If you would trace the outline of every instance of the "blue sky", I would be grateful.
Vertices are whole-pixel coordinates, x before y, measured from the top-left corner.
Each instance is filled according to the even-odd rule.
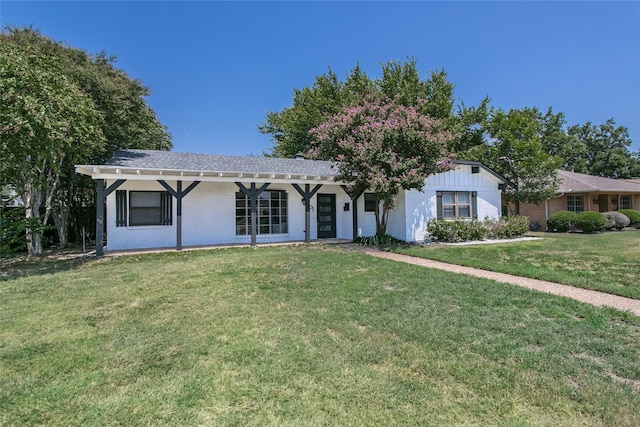
[[[326,72],[329,67],[342,79],[358,62],[372,79],[380,75],[380,63],[413,57],[425,78],[430,70],[444,69],[455,86],[456,99],[472,106],[488,95],[494,107],[506,109],[536,106],[544,111],[549,107],[566,114],[569,124],[603,123],[610,117],[629,129],[635,151],[640,149],[640,2],[274,2],[68,1],[0,1],[0,22],[4,25],[32,25],[47,36],[92,53],[103,51],[118,58],[117,65],[152,89],[148,102],[173,135],[174,151],[239,155],[259,155],[273,147],[269,135],[261,135],[256,128],[269,111],[278,111],[292,103],[292,89],[312,85],[314,77]]]

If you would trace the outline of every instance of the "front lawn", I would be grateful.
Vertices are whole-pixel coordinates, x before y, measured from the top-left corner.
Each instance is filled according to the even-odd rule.
[[[551,281],[633,298],[640,299],[640,231],[627,231],[623,232],[609,232],[600,234],[530,233],[531,236],[542,237],[542,240],[488,245],[460,246],[445,246],[439,245],[423,246],[397,246],[390,249],[398,253],[527,277]]]
[[[338,247],[290,246],[273,248],[218,250],[130,256],[19,272],[8,271],[0,284],[0,425],[268,425],[279,426],[364,425],[459,425],[640,426],[640,317],[512,286],[375,258]]]

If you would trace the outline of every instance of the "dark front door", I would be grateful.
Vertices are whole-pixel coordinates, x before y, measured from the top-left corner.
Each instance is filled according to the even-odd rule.
[[[609,195],[607,194],[600,194],[598,199],[599,203],[599,212],[608,212],[609,210],[609,202],[608,204],[609,199]]]
[[[336,238],[336,196],[333,194],[317,194],[317,225],[318,227],[317,238]]]

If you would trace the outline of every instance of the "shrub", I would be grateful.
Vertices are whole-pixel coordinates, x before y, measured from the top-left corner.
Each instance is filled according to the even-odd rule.
[[[26,224],[24,207],[8,208],[0,205],[0,254],[8,254],[26,250],[26,245],[25,230]]]
[[[492,239],[507,239],[520,237],[529,231],[529,221],[527,216],[514,216],[507,218],[502,218],[495,220],[488,218],[484,219],[484,225],[486,230],[485,237]]]
[[[466,220],[459,219],[451,220],[443,220],[431,219],[427,225],[427,231],[432,238],[442,241],[455,243],[464,241],[483,240],[487,238],[496,239],[505,239],[519,237],[525,234],[528,230],[528,217],[516,216],[515,217],[496,219],[486,218],[482,221],[476,219]]]
[[[614,228],[620,230],[630,225],[630,219],[624,214],[617,211],[610,212],[605,212],[601,214],[607,219],[609,227],[607,228],[612,229]]]
[[[577,214],[575,221],[575,229],[581,230],[585,233],[592,233],[604,231],[608,228],[609,224],[608,220],[601,214],[597,212],[585,211]]]
[[[574,223],[576,219],[577,215],[575,212],[567,211],[559,211],[549,216],[547,220],[547,227],[548,231],[557,232],[568,232],[574,228]]]
[[[482,223],[476,219],[466,220],[459,219],[451,220],[441,220],[431,219],[427,225],[427,230],[430,235],[440,241],[451,242],[453,243],[458,242],[476,240],[480,240],[484,237],[484,233]]]
[[[617,211],[618,212],[628,217],[632,226],[640,224],[640,211],[632,209],[622,209]]]

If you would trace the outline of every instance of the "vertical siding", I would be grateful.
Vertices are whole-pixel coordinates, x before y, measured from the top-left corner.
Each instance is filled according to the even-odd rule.
[[[453,170],[428,177],[422,192],[416,190],[406,191],[404,195],[405,200],[403,213],[399,212],[404,218],[404,229],[394,227],[392,236],[410,242],[423,241],[426,233],[426,226],[429,219],[437,217],[436,206],[436,191],[477,191],[477,215],[480,220],[486,217],[497,218],[501,217],[501,193],[498,189],[499,182],[496,177],[481,168],[479,173],[471,174],[471,165],[459,165]],[[402,221],[394,219],[394,223],[401,224]]]
[[[413,190],[402,192],[398,197],[396,208],[389,213],[387,232],[394,237],[408,242],[423,241],[426,231],[426,226],[429,219],[437,217],[436,206],[436,191],[442,190],[449,191],[476,191],[478,195],[478,218],[490,217],[497,218],[501,216],[501,193],[498,189],[498,179],[482,169],[476,174],[471,174],[471,165],[459,165],[453,170],[428,177],[422,191]],[[370,236],[375,234],[375,216],[373,212],[364,212],[364,200],[362,196],[358,201],[358,235],[363,236]]]

